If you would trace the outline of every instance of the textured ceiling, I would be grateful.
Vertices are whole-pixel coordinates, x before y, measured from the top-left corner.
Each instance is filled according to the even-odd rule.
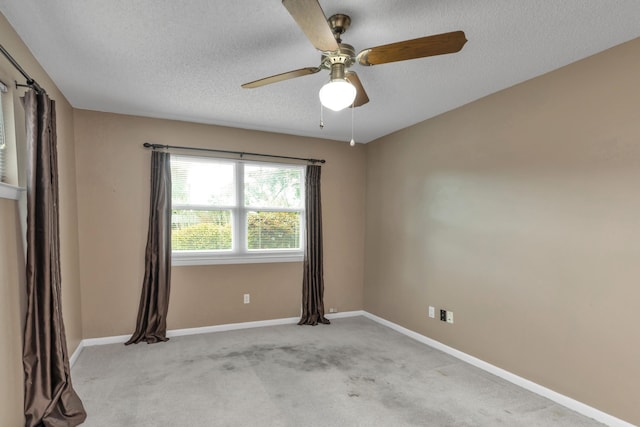
[[[47,0],[0,0],[0,9],[72,105],[77,108],[214,124],[347,141],[351,138],[351,110],[335,113],[325,109],[325,129],[319,129],[320,109],[317,92],[328,78],[327,71],[255,89],[241,89],[240,84],[290,70],[319,65],[320,57],[279,0]],[[355,141],[367,142],[626,41],[640,36],[640,1],[636,0],[345,0],[319,0],[325,14],[347,13],[353,20],[342,40],[360,49],[449,31],[464,30],[469,41],[459,53],[368,67],[354,65],[371,101],[355,110]]]

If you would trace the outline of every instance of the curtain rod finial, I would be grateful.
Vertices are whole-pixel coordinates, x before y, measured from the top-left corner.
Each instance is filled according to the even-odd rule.
[[[160,149],[167,149],[172,148],[168,145],[157,144],[146,142],[142,144],[145,148]]]

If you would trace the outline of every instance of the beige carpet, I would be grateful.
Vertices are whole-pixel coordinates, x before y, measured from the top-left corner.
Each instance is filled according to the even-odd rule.
[[[85,348],[72,370],[74,385],[88,412],[87,426],[365,426],[596,426],[601,424],[438,351],[365,318],[357,317],[333,320],[331,325],[308,326],[286,325],[172,338],[168,343],[127,346],[117,344]]]

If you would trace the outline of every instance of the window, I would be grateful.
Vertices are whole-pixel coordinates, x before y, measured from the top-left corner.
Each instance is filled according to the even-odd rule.
[[[15,126],[16,123],[25,123],[19,119],[24,117],[22,116],[16,117],[16,113],[22,114],[22,108],[14,109],[14,102],[20,102],[17,94],[0,80],[0,198],[12,199],[17,200],[21,197],[22,190],[18,187],[19,182],[24,183],[24,170],[19,171],[18,166],[23,163],[18,161],[24,159],[24,147],[17,147],[16,140],[24,141],[24,126]],[[0,79],[6,81],[6,75],[1,75]]]
[[[301,261],[303,256],[304,204],[304,166],[244,161],[203,157],[172,155],[171,160],[172,186],[172,256],[174,265],[188,265],[226,263],[295,261]]]

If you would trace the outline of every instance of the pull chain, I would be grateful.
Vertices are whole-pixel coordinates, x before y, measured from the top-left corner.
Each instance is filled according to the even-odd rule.
[[[319,126],[321,130],[324,128],[323,113],[323,106],[321,102],[320,104],[320,121]]]
[[[354,118],[355,108],[354,104],[352,104],[351,109],[352,109],[351,126],[351,133],[352,133],[350,142],[350,146],[355,146],[354,133]]]

